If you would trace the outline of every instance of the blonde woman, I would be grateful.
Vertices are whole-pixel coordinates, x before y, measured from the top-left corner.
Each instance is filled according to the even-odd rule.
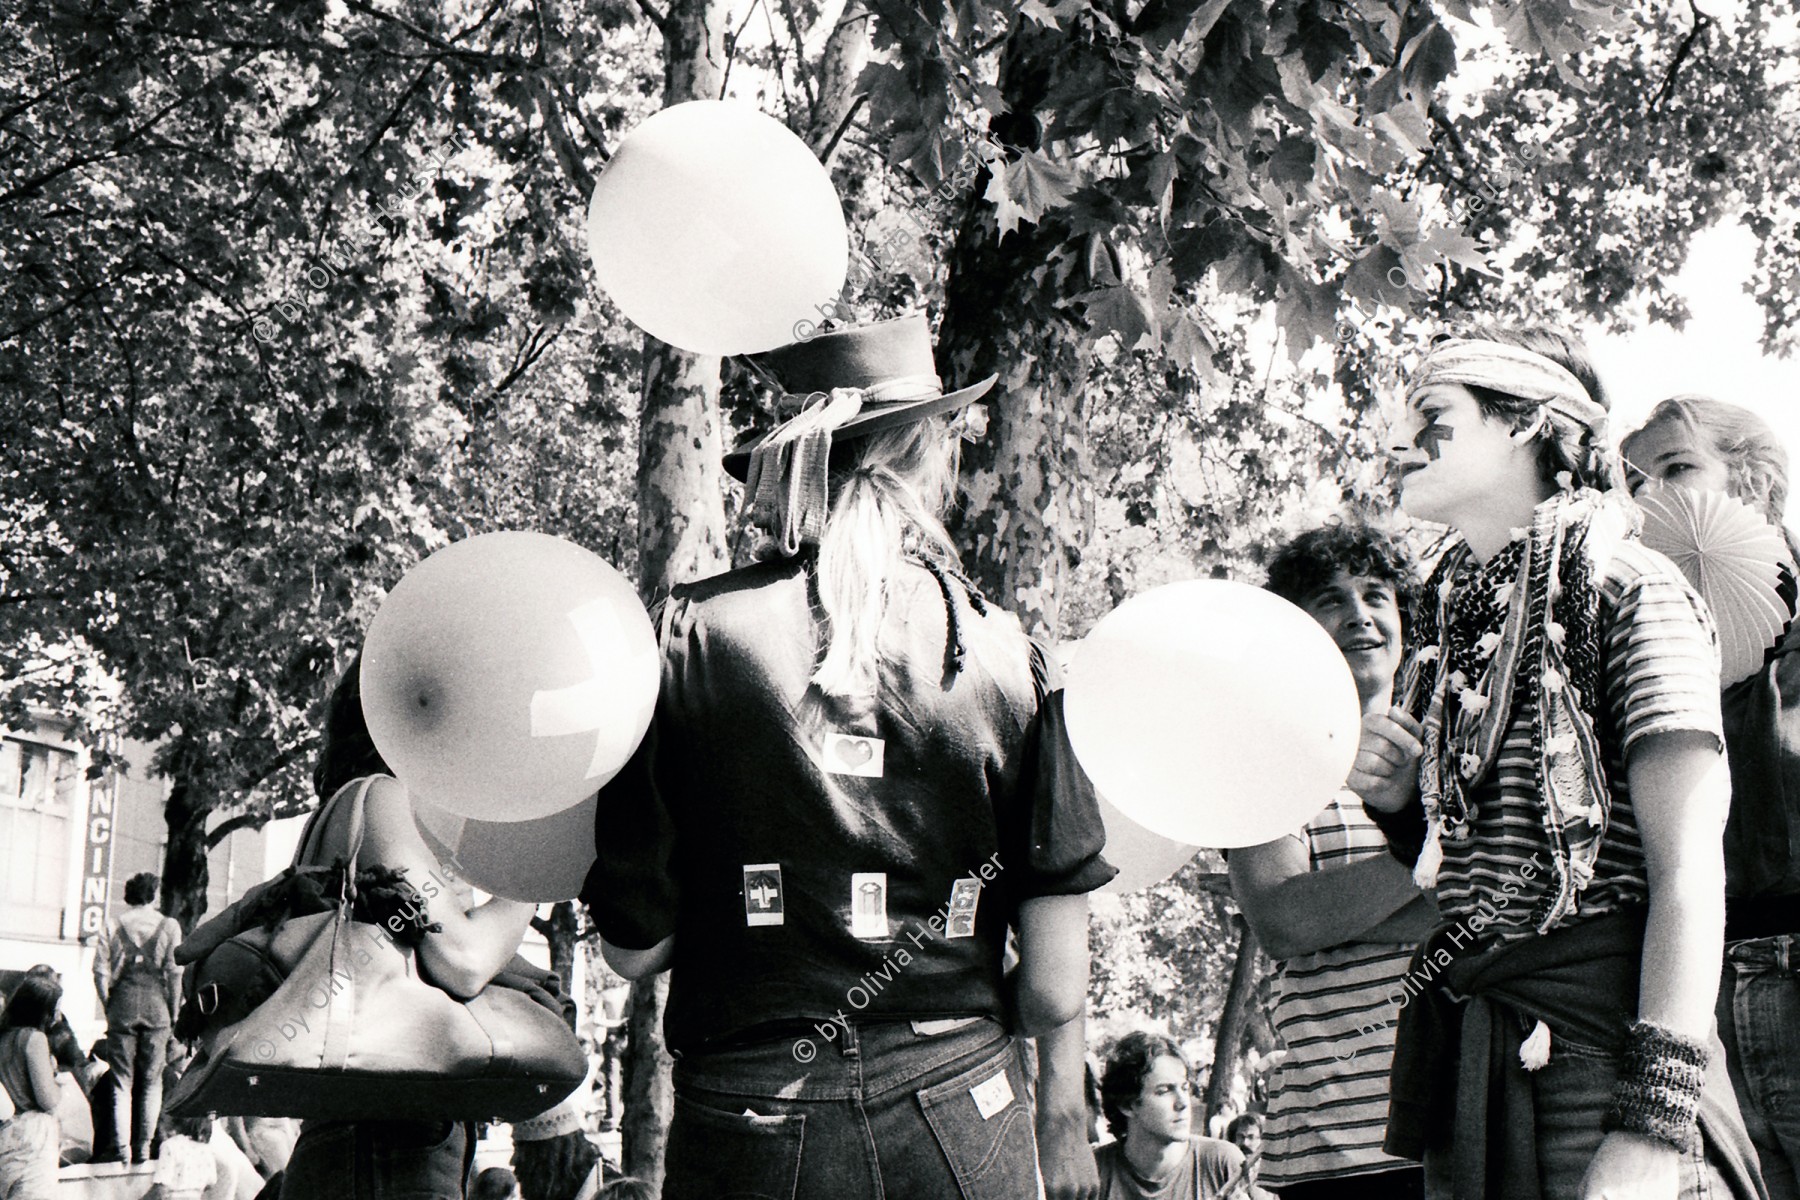
[[[1037,1194],[1033,1118],[1012,1036],[1054,1030],[1082,1012],[1087,974],[1085,894],[1111,877],[1092,793],[1065,753],[1048,655],[962,579],[939,516],[954,490],[956,441],[946,421],[992,385],[942,391],[922,316],[820,336],[765,357],[801,412],[725,464],[748,479],[748,505],[770,540],[762,563],[676,590],[657,613],[665,666],[656,719],[639,753],[602,793],[596,831],[601,856],[585,890],[609,963],[628,978],[672,970],[665,1029],[677,1061],[665,1200],[738,1194],[845,1200],[885,1195],[1007,1197]],[[1084,1154],[1078,1066],[1068,1129]],[[1009,929],[1018,932],[1018,966],[1003,970]]]

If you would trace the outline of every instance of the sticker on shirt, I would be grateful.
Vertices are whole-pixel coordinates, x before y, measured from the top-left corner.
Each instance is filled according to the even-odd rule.
[[[947,911],[945,933],[945,938],[965,938],[974,936],[976,915],[982,883],[975,878],[963,878],[955,881]]]
[[[884,771],[884,740],[873,737],[826,732],[823,745],[823,765],[825,770],[831,773],[869,778],[882,778]]]
[[[749,927],[784,925],[784,910],[780,864],[748,864],[743,867],[746,920]]]
[[[851,877],[851,931],[853,936],[860,939],[889,939],[890,933],[886,909],[887,881],[885,872],[853,873]]]
[[[983,1120],[987,1120],[1003,1110],[1012,1102],[1014,1095],[1005,1071],[1001,1072],[985,1082],[970,1088],[970,1094]]]

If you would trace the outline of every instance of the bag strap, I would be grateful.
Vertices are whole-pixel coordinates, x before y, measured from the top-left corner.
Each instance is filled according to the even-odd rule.
[[[380,776],[370,775],[347,783],[329,798],[313,814],[304,830],[292,864],[296,868],[315,865],[315,841],[322,838],[325,829],[343,797],[354,787],[355,791],[351,797],[349,875],[353,880],[355,874],[365,831],[365,803],[367,791]]]

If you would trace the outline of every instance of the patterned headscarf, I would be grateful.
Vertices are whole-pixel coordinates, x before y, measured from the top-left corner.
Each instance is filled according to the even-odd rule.
[[[1531,527],[1485,564],[1476,564],[1465,542],[1446,551],[1423,592],[1412,626],[1420,648],[1401,673],[1400,702],[1425,728],[1419,781],[1429,829],[1414,875],[1421,887],[1435,886],[1444,840],[1468,839],[1473,812],[1469,794],[1494,768],[1517,706],[1527,695],[1535,701],[1531,755],[1558,887],[1539,917],[1539,931],[1547,930],[1575,905],[1577,895],[1589,882],[1610,815],[1611,797],[1598,737],[1603,653],[1598,580],[1617,543],[1635,526],[1630,509],[1596,490],[1556,493],[1535,509]]]
[[[1552,359],[1528,349],[1494,341],[1467,339],[1451,339],[1435,344],[1416,373],[1407,392],[1409,400],[1428,386],[1446,383],[1481,387],[1540,404],[1537,423],[1519,437],[1528,441],[1548,416],[1560,417],[1591,431],[1604,430],[1608,409],[1594,400],[1574,374]]]

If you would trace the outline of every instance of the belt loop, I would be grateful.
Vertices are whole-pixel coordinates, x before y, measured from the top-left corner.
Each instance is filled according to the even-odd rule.
[[[1778,969],[1784,973],[1790,972],[1790,948],[1795,935],[1782,935],[1775,940],[1776,958]]]

